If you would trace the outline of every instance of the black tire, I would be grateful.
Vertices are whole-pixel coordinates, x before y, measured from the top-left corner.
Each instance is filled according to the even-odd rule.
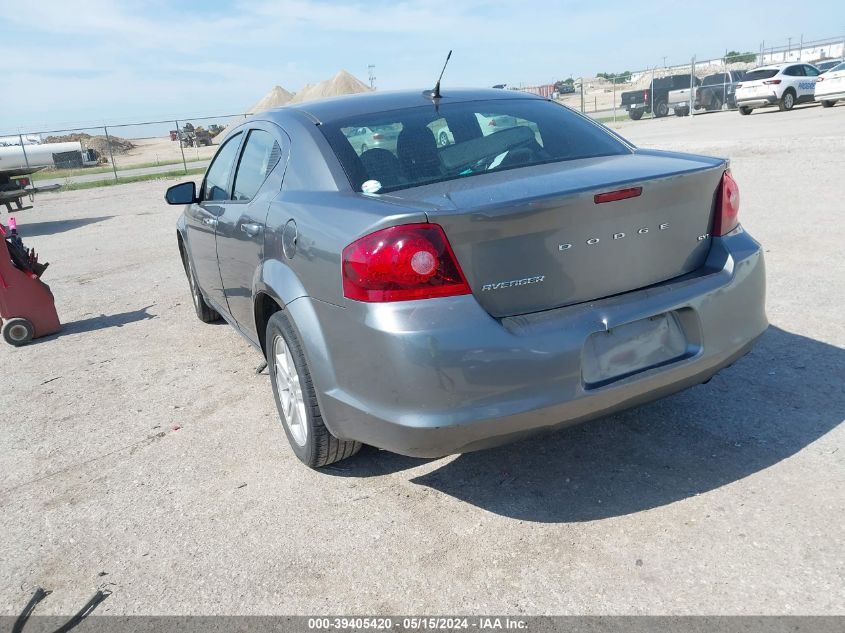
[[[674,113],[676,117],[684,117],[689,115],[689,108],[687,107],[680,107],[674,109]]]
[[[182,256],[184,269],[188,280],[192,301],[197,317],[202,321],[206,323],[213,323],[219,321],[221,317],[218,312],[209,306],[206,302],[199,286],[188,255],[183,252]]]
[[[294,454],[306,465],[312,468],[320,468],[352,456],[359,451],[362,446],[360,442],[342,440],[332,435],[324,424],[317,399],[316,392],[301,343],[285,311],[278,311],[272,315],[267,324],[265,342],[265,355],[267,359],[273,393],[279,416]],[[284,412],[276,378],[277,373],[274,350],[278,336],[282,338],[290,351],[298,376],[299,384],[305,404],[305,416],[306,436],[303,444],[298,443],[293,436]]]
[[[739,107],[739,113],[742,115],[750,115],[752,111],[752,108],[746,106],[743,106]]]
[[[720,111],[722,108],[722,103],[719,97],[714,97],[714,98],[708,110],[715,111]]]
[[[835,101],[824,100],[820,102],[824,108],[830,108],[834,106],[835,105]]]
[[[629,117],[633,120],[640,120],[642,117],[644,112],[645,111],[636,109],[632,109],[628,111]]]
[[[17,347],[25,345],[31,341],[34,337],[34,327],[31,322],[24,318],[16,318],[18,317],[3,321],[2,330],[2,335],[4,340],[9,344]]]
[[[667,102],[660,100],[662,101],[658,101],[654,110],[654,116],[657,118],[662,118],[668,116],[669,108]]]
[[[795,104],[795,94],[791,89],[787,89],[783,94],[778,104],[780,111],[788,111],[792,110]]]

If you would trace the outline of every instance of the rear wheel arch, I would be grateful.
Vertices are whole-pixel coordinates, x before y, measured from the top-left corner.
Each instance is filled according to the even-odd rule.
[[[266,332],[267,324],[272,316],[277,312],[283,310],[283,306],[274,298],[268,293],[262,291],[256,294],[254,301],[254,314],[256,330],[262,353],[266,352]]]

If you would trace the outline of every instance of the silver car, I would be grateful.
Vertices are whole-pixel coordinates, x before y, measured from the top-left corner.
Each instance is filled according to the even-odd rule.
[[[294,453],[308,466],[319,467],[353,455],[364,443],[406,455],[430,457],[480,449],[641,404],[703,382],[747,352],[766,327],[764,262],[761,247],[738,224],[739,192],[725,159],[637,148],[603,126],[563,106],[525,93],[494,90],[444,91],[440,99],[423,92],[373,93],[289,106],[253,116],[227,135],[197,191],[191,181],[169,188],[167,201],[186,206],[177,224],[178,243],[198,317],[207,323],[223,317],[266,356],[279,414]],[[355,147],[354,131],[386,126],[399,130],[394,149]],[[514,122],[491,133],[478,123],[493,117]],[[440,144],[433,130],[446,131],[454,142]]]

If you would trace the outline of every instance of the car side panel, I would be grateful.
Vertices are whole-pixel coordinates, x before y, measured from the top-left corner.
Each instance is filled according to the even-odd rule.
[[[280,160],[268,176],[253,199],[247,202],[234,201],[228,204],[224,215],[219,218],[217,230],[217,254],[224,291],[230,311],[247,338],[257,341],[258,337],[254,317],[254,289],[253,284],[257,270],[261,268],[264,255],[265,232],[264,227],[270,203],[278,194],[281,188],[289,156],[289,140],[282,130],[274,124],[257,121],[248,126],[250,130],[256,129],[268,132],[278,142],[282,152]],[[259,233],[250,236],[244,229],[245,225],[259,226]]]

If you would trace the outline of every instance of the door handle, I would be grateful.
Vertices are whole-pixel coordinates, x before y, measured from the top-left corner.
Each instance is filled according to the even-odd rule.
[[[253,223],[241,224],[241,230],[249,236],[254,237],[258,235],[263,229],[263,227],[261,224]]]
[[[217,219],[212,217],[203,217],[201,221],[205,225],[211,227],[216,228],[218,223]]]

